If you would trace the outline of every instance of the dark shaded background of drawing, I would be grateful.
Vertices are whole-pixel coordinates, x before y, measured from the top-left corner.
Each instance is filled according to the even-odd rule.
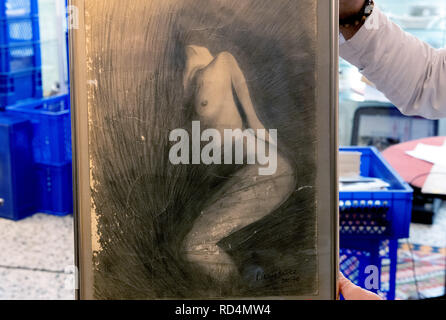
[[[316,294],[318,289],[315,196],[315,120],[316,0],[279,0],[269,1],[245,0],[88,0],[86,10],[89,75],[89,89],[90,145],[92,164],[92,202],[97,214],[101,251],[95,254],[95,294],[97,298],[197,298],[239,296],[277,296]],[[214,55],[226,50],[235,56],[245,74],[258,115],[267,128],[277,128],[279,133],[279,148],[294,162],[297,179],[296,191],[284,205],[266,218],[234,234],[222,243],[232,247],[231,253],[245,277],[222,284],[215,283],[185,260],[180,249],[182,241],[207,198],[217,191],[224,179],[215,177],[215,168],[203,166],[171,166],[168,159],[168,134],[171,129],[187,126],[191,119],[191,109],[183,101],[182,74],[184,67],[184,47],[188,44],[206,46]],[[255,282],[250,271],[262,267],[267,273]]]

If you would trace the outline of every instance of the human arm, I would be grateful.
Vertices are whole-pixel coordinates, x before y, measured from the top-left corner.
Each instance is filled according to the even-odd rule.
[[[341,273],[339,273],[339,291],[343,296],[345,300],[383,300],[378,295],[372,292],[366,290],[359,287],[354,284],[349,280]]]
[[[364,75],[376,85],[377,89],[383,92],[392,103],[396,105],[405,115],[418,115],[432,119],[446,117],[446,50],[437,50],[413,36],[405,32],[390,20],[375,6],[373,13],[352,37],[347,41],[340,45],[340,56],[359,68]]]

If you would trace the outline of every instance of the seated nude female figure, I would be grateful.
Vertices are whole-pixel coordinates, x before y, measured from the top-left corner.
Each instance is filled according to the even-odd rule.
[[[285,202],[295,189],[295,180],[294,171],[290,163],[278,153],[277,158],[277,171],[272,175],[259,175],[260,163],[246,165],[229,177],[220,190],[207,203],[184,241],[184,249],[187,260],[201,267],[203,271],[215,279],[221,281],[226,280],[231,273],[238,271],[230,256],[217,245],[219,241],[233,233],[257,221],[271,213]],[[254,133],[259,129],[265,129],[256,114],[245,78],[235,58],[229,53],[223,52],[214,57],[207,48],[191,45],[186,48],[186,68],[184,76],[184,88],[187,95],[192,96],[196,114],[204,127],[218,129],[223,137],[223,129],[254,129]],[[266,135],[265,143],[277,143]]]

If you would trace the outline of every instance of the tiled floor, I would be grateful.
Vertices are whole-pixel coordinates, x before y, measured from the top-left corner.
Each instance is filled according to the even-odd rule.
[[[73,220],[72,216],[58,217],[41,214],[37,214],[29,218],[18,222],[0,219],[0,299],[74,299],[74,292],[69,288],[73,279],[74,261]]]
[[[17,222],[0,219],[0,299],[74,299],[74,292],[70,289],[66,289],[66,284],[70,285],[70,280],[72,280],[74,248],[73,239],[73,216],[61,217],[56,217],[48,215],[38,214],[25,220]],[[418,224],[411,224],[410,243],[440,247],[446,247],[446,202],[441,211],[435,218],[434,224],[430,226]]]
[[[413,252],[409,253],[406,249],[399,252],[403,261],[408,259],[413,261],[408,270],[404,265],[399,266],[398,276],[400,287],[397,288],[397,297],[400,299],[416,299],[420,296],[429,297],[437,297],[445,294],[444,284],[446,279],[444,279],[444,257],[439,253],[432,253],[428,255],[424,255],[421,253],[415,254],[415,261]],[[433,225],[411,224],[409,243],[411,244],[429,247],[446,248],[446,201],[440,211],[436,214]],[[407,245],[407,240],[401,240],[402,244]],[[416,278],[418,286],[414,283]],[[417,294],[413,293],[415,288]]]

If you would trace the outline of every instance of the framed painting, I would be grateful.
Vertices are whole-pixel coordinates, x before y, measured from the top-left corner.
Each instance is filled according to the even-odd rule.
[[[71,0],[78,19],[70,37],[77,249],[77,261],[80,276],[78,298],[87,299],[336,299],[338,242],[337,235],[337,40],[337,1],[291,0],[260,1],[254,0]]]

